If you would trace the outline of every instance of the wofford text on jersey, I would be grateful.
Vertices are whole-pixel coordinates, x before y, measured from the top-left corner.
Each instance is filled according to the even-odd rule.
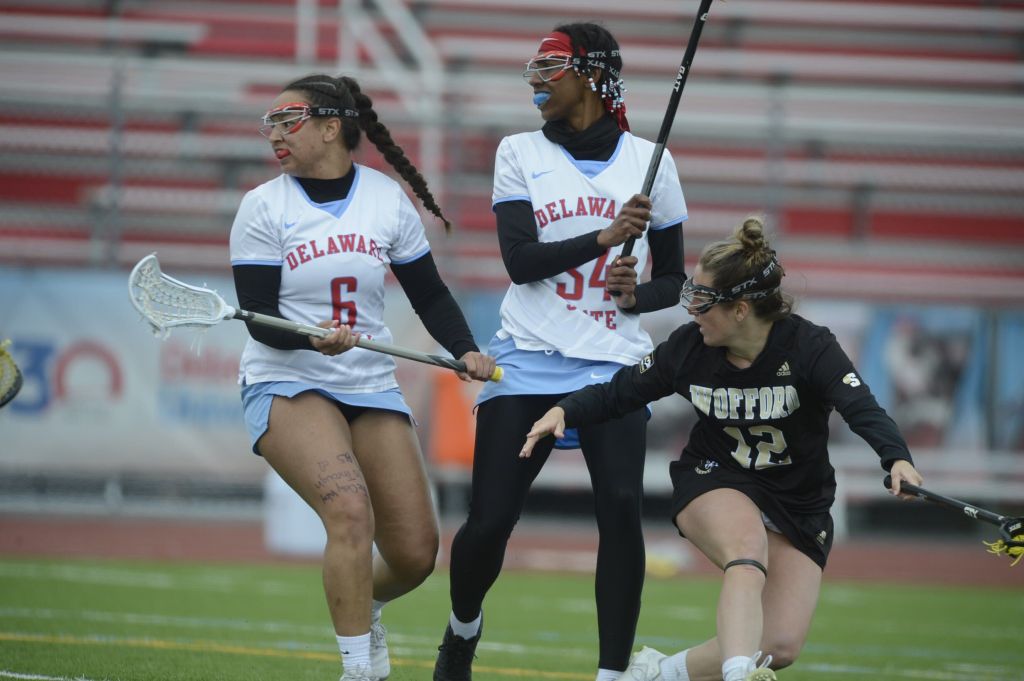
[[[539,228],[545,228],[548,224],[565,218],[577,216],[595,216],[614,220],[617,214],[615,200],[602,197],[589,196],[585,197],[580,196],[575,203],[575,210],[571,209],[572,200],[563,198],[552,202],[546,203],[542,209],[533,211]]]
[[[317,240],[313,239],[297,246],[288,252],[285,258],[290,270],[295,270],[298,266],[324,256],[343,253],[361,253],[375,258],[382,262],[386,262],[381,256],[381,249],[372,238],[368,240],[361,235],[352,233],[328,236],[324,246],[318,245]]]
[[[700,411],[719,420],[742,420],[759,421],[775,420],[787,417],[799,408],[800,404],[796,388],[791,385],[754,388],[712,388],[690,384],[690,402]]]

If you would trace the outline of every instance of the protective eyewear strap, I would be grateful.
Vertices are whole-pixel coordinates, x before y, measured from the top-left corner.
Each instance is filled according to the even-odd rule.
[[[730,300],[742,295],[748,298],[756,298],[765,297],[778,288],[769,291],[753,291],[749,293],[745,293],[745,291],[765,281],[779,266],[778,261],[773,251],[771,260],[765,268],[759,272],[753,277],[730,287],[726,293]]]
[[[347,117],[358,118],[360,112],[349,109],[341,109],[336,107],[316,106],[312,106],[303,102],[291,102],[286,103],[266,112],[263,118],[265,123],[270,124],[275,122],[270,119],[274,116],[287,113],[295,113],[301,116],[326,117]]]

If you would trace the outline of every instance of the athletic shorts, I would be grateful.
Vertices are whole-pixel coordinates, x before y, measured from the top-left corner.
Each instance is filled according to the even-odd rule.
[[[268,428],[271,404],[274,396],[291,398],[303,392],[312,390],[335,402],[349,423],[366,409],[377,409],[397,412],[407,415],[415,426],[411,410],[405,402],[400,389],[396,388],[384,392],[351,394],[343,393],[332,393],[313,385],[300,382],[278,381],[242,385],[241,394],[246,427],[249,434],[253,453],[259,455],[258,442]]]
[[[766,527],[786,537],[798,550],[824,569],[833,541],[833,522],[830,513],[796,513],[787,508],[778,498],[761,487],[749,475],[720,465],[714,461],[701,458],[685,451],[680,459],[669,464],[673,490],[670,520],[674,523],[677,516],[693,499],[711,490],[725,488],[734,489],[745,494],[757,505],[766,521]]]

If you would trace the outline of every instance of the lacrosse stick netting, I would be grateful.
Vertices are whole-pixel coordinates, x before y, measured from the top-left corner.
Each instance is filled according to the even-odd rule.
[[[147,321],[157,335],[166,336],[172,327],[181,326],[204,327],[212,326],[224,320],[233,318],[235,311],[215,291],[186,284],[161,272],[159,264],[155,254],[150,254],[138,262],[129,277],[129,293],[133,305]]]
[[[22,386],[23,382],[22,374],[14,361],[12,356],[8,353],[7,348],[12,342],[8,340],[4,340],[0,345],[0,408],[12,400],[18,393]]]

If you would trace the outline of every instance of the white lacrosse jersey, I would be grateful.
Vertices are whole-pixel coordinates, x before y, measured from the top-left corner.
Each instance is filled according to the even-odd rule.
[[[391,344],[393,336],[383,321],[386,268],[392,263],[404,264],[425,256],[430,250],[421,219],[400,185],[385,174],[359,164],[347,199],[319,204],[310,200],[296,179],[284,174],[257,187],[244,195],[230,234],[231,265],[273,265],[281,267],[279,310],[286,319],[312,325],[335,318],[372,340]],[[272,381],[304,381],[337,393],[368,393],[397,388],[394,360],[388,355],[359,348],[331,357],[312,350],[278,350],[249,338],[241,358],[239,382],[248,384]]]
[[[539,242],[559,242],[609,226],[628,199],[640,192],[655,145],[624,131],[609,161],[575,161],[563,147],[548,140],[541,131],[511,135],[500,142],[496,157],[492,203],[524,200],[532,204]],[[556,351],[567,357],[632,365],[652,350],[652,340],[639,323],[639,315],[622,313],[604,286],[607,270],[622,251],[621,244],[592,261],[542,281],[510,285],[501,307],[502,326],[498,338],[512,338],[519,350]],[[686,220],[687,210],[675,163],[667,150],[662,156],[652,191],[652,217],[648,229],[659,230]],[[641,275],[648,262],[647,233],[634,244],[633,253],[638,259]]]

